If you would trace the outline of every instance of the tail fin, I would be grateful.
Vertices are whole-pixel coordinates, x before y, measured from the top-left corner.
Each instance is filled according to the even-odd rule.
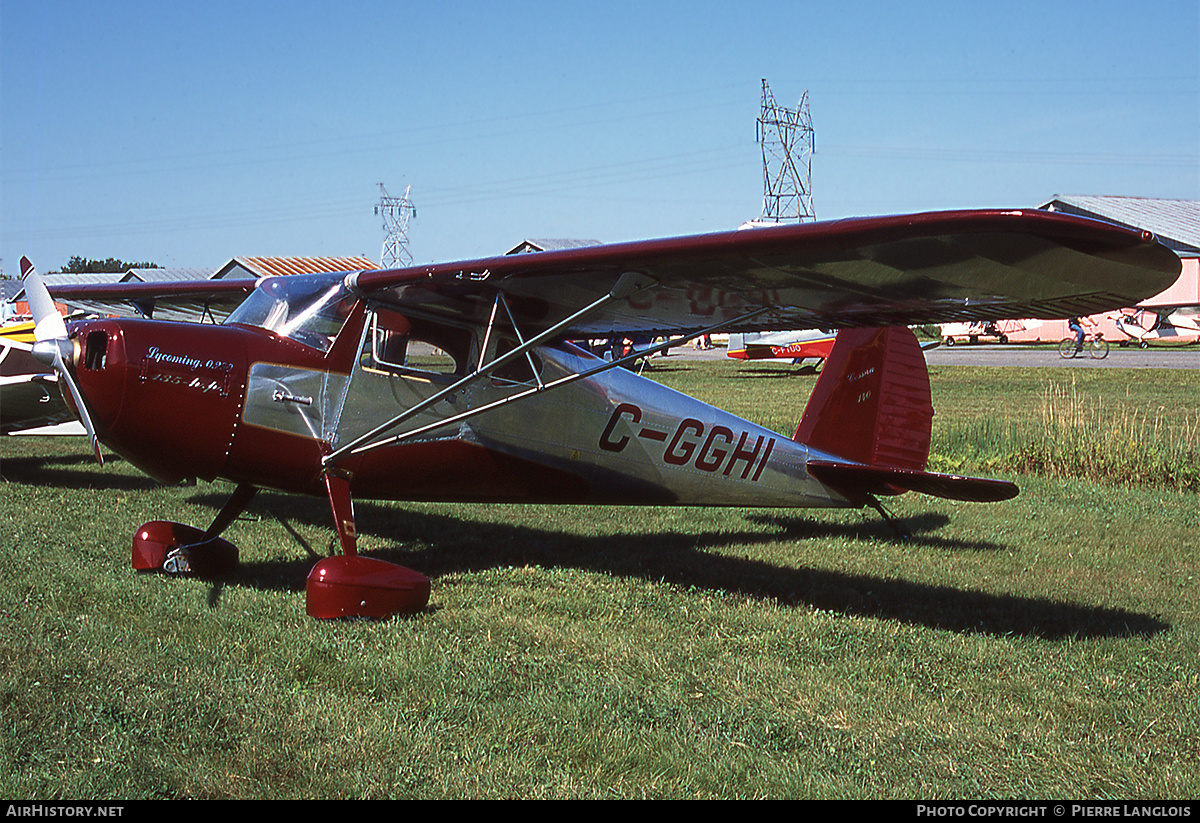
[[[984,502],[1008,499],[1018,494],[1016,486],[1010,482],[926,473],[933,413],[929,380],[922,349],[913,333],[906,328],[848,329],[840,332],[818,380],[793,439],[834,458],[809,459],[808,473],[855,503],[865,504],[878,494],[899,494],[910,490],[952,499]]]
[[[920,345],[911,331],[902,327],[879,329],[847,329],[839,333],[793,439],[810,447],[857,463],[894,468],[925,470],[928,457],[933,412],[928,374]]]

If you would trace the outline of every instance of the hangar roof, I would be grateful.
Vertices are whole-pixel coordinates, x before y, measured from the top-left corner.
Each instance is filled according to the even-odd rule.
[[[1055,195],[1053,199],[1042,205],[1041,209],[1098,218],[1131,228],[1153,231],[1164,244],[1181,256],[1192,257],[1200,255],[1200,201],[1114,196],[1073,196]]]
[[[256,278],[268,276],[336,272],[347,272],[379,269],[378,263],[364,257],[234,257],[212,275],[212,279],[245,278]]]
[[[558,238],[554,239],[526,239],[505,254],[513,254],[586,247],[600,244],[600,241],[592,239],[583,239]]]
[[[130,270],[123,275],[122,282],[172,282],[182,280],[201,280],[209,278],[212,274],[210,270],[198,268],[136,268]]]

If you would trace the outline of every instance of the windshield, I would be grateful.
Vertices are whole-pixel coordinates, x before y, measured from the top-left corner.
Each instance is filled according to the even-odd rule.
[[[321,350],[328,351],[350,312],[356,298],[344,285],[342,274],[278,276],[266,278],[259,283],[249,297],[230,314],[225,323],[257,326]]]

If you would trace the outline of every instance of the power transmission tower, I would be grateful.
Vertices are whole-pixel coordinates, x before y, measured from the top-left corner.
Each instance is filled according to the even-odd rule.
[[[402,197],[390,197],[383,183],[378,183],[381,190],[381,200],[375,207],[375,215],[382,215],[385,237],[382,248],[381,265],[385,268],[400,268],[412,265],[412,257],[408,249],[408,226],[410,218],[415,218],[416,211],[409,197],[411,186],[407,187]]]
[[[757,122],[758,140],[762,146],[764,178],[764,198],[762,220],[775,222],[815,220],[811,189],[811,156],[815,148],[815,135],[810,118],[807,89],[795,110],[776,105],[766,79],[762,80],[762,110]]]

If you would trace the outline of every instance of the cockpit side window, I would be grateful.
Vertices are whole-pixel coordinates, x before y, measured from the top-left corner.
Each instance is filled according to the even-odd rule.
[[[401,315],[385,309],[372,312],[369,332],[361,360],[362,367],[404,376],[423,378],[457,376],[464,376],[469,369],[473,335],[468,330]]]
[[[534,352],[529,352],[510,361],[492,372],[492,377],[494,381],[522,384],[533,384],[537,382],[543,366],[541,358]],[[499,358],[518,346],[519,342],[516,338],[506,334],[499,334],[496,341],[495,357]]]
[[[369,364],[375,364],[389,370],[396,370],[406,367],[408,347],[411,332],[411,324],[402,315],[386,310],[372,312],[369,339]]]

